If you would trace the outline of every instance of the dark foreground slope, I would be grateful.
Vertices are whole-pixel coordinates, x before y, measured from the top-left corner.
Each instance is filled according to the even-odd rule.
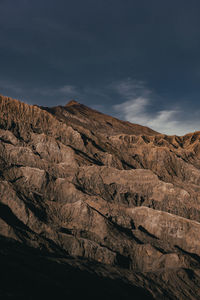
[[[0,97],[0,260],[3,279],[0,284],[0,295],[2,299],[20,299],[69,298],[77,299],[80,292],[83,298],[94,299],[200,299],[200,200],[199,196],[200,182],[200,133],[189,134],[182,137],[164,135],[142,126],[124,122],[97,112],[74,101],[63,107],[47,108],[32,106],[4,97]]]
[[[51,255],[47,253],[42,253],[38,251],[34,251],[30,248],[27,248],[20,244],[5,240],[1,238],[1,250],[0,261],[2,277],[1,282],[0,299],[24,299],[28,300],[43,299],[95,299],[99,300],[104,299],[108,300],[111,299],[145,299],[149,300],[153,299],[150,294],[141,288],[132,285],[126,281],[121,279],[119,275],[109,275],[110,269],[106,270],[96,263],[91,262],[90,264],[86,261],[77,258],[74,263],[71,257]],[[100,269],[103,274],[97,274]]]

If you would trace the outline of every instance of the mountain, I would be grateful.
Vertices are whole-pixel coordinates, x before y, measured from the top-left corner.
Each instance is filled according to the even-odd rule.
[[[175,299],[179,300],[200,299],[200,132],[190,133],[183,136],[170,136],[159,133],[143,126],[122,121],[91,109],[73,100],[66,105],[51,108],[25,104],[7,97],[0,96],[0,254],[1,270],[3,277],[0,284],[0,299],[63,299],[68,298],[79,299],[79,294],[88,299]]]

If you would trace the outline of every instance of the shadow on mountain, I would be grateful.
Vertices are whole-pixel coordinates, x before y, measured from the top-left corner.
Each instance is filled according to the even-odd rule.
[[[109,279],[98,276],[92,272],[81,270],[71,265],[62,258],[53,256],[49,257],[41,256],[37,250],[30,249],[17,243],[0,238],[1,247],[0,256],[1,274],[3,274],[0,286],[0,298],[5,300],[10,299],[24,299],[28,300],[43,299],[100,299],[108,300],[115,299],[144,299],[148,300],[153,299],[149,294],[142,289],[130,285],[118,279]]]

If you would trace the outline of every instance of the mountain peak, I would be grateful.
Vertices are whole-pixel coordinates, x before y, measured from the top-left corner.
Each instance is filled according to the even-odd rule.
[[[79,105],[80,103],[73,99],[69,101],[65,106],[66,107],[75,105]]]

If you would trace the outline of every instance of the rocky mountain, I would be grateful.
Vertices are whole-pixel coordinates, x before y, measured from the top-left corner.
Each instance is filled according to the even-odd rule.
[[[191,133],[180,137],[161,134],[146,127],[118,120],[91,109],[74,101],[70,101],[67,105],[50,108],[29,105],[0,95],[0,257],[2,278],[0,285],[0,299],[7,299],[79,299],[80,296],[87,299],[166,299],[181,300],[200,299],[200,132]]]

